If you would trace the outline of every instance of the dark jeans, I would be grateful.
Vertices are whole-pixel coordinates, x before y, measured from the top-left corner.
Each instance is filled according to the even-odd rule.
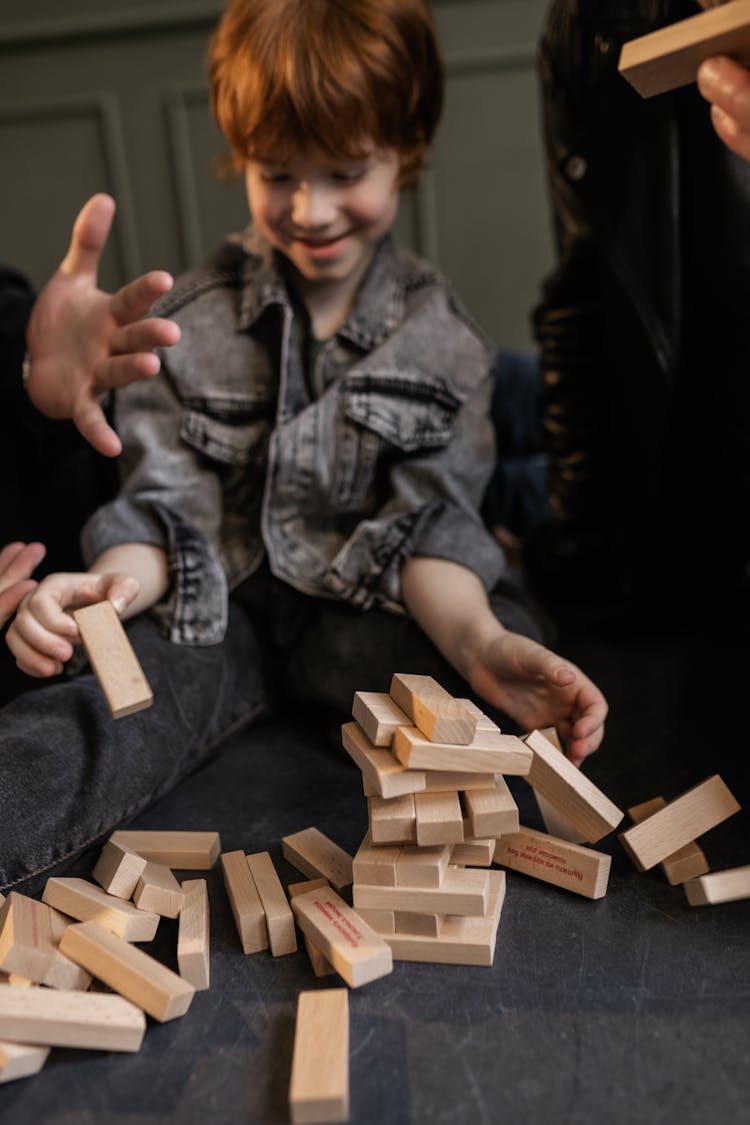
[[[365,612],[337,603],[307,598],[272,578],[265,569],[242,585],[231,601],[227,634],[222,644],[204,647],[177,646],[163,639],[151,617],[137,618],[127,629],[155,696],[152,708],[113,722],[91,672],[23,694],[0,711],[0,754],[3,764],[0,791],[0,886],[7,887],[58,866],[152,803],[213,753],[234,731],[291,699],[328,708],[341,721],[349,715],[355,690],[387,691],[393,671],[430,674],[455,694],[464,695],[468,688],[410,619],[377,611]],[[512,589],[493,592],[493,609],[509,628],[536,637],[539,632]]]

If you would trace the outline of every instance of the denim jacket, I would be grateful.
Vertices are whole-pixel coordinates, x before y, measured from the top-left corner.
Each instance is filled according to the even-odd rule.
[[[317,351],[314,385],[322,392],[312,401],[292,325],[293,308],[275,257],[252,231],[242,239],[228,239],[210,263],[182,277],[157,310],[180,324],[181,342],[161,353],[162,369],[157,377],[130,385],[117,393],[116,425],[123,442],[121,494],[97,511],[84,528],[83,549],[87,563],[114,544],[138,541],[162,546],[168,554],[172,593],[157,610],[175,643],[208,644],[220,641],[225,628],[228,592],[259,567],[265,554],[276,577],[309,595],[402,613],[400,570],[412,555],[439,557],[466,565],[490,588],[505,572],[505,558],[477,513],[494,463],[494,438],[488,414],[491,349],[439,273],[385,239],[379,246],[345,325]]]

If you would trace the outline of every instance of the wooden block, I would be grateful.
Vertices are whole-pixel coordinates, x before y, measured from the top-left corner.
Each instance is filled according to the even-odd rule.
[[[691,906],[711,905],[746,899],[750,898],[750,865],[709,873],[693,879],[684,884],[687,900]]]
[[[389,749],[377,748],[370,742],[365,732],[354,722],[342,725],[342,743],[344,748],[363,773],[363,783],[367,789],[367,795],[375,795],[390,798],[423,790],[426,784],[424,771],[409,770],[397,761]]]
[[[468,711],[431,677],[422,675],[394,674],[390,685],[390,695],[398,705],[410,718],[415,726],[431,741],[449,744],[466,745],[472,742],[476,729],[476,720]]]
[[[49,969],[42,983],[49,987],[67,990],[87,990],[92,982],[91,974],[64,955],[58,948],[64,933],[72,921],[70,917],[47,905],[49,913],[51,935],[54,951]]]
[[[264,910],[244,852],[238,850],[220,855],[225,886],[244,954],[248,954],[263,951],[269,947],[268,929]]]
[[[424,790],[426,792],[452,792],[489,789],[494,787],[499,774],[487,773],[472,773],[464,771],[425,771],[426,784]]]
[[[709,866],[706,856],[698,845],[692,841],[664,860],[661,865],[663,871],[670,885],[678,885],[708,872]],[[654,813],[665,807],[667,803],[663,797],[658,797],[630,808],[628,812],[634,824],[639,823]]]
[[[542,795],[555,806],[564,818],[589,842],[595,842],[613,830],[623,818],[623,812],[616,806],[538,730],[530,733],[524,741],[533,753],[533,760],[527,780],[534,790]]]
[[[399,911],[394,913],[395,928],[393,932],[403,934],[410,934],[416,936],[437,937],[439,933],[439,916],[435,914],[422,914],[405,911]]]
[[[95,921],[105,928],[129,941],[144,942],[154,939],[159,922],[159,915],[139,909],[133,904],[109,895],[102,889],[79,878],[54,877],[47,880],[42,901],[79,921]]]
[[[268,852],[259,852],[247,856],[247,862],[265,913],[271,952],[274,957],[280,956],[296,952],[297,946],[294,918],[285,893]]]
[[[476,730],[491,730],[500,731],[500,727],[479,708],[472,700],[465,698],[460,698],[457,700],[476,720]]]
[[[144,1012],[121,996],[88,992],[55,990],[35,985],[23,990],[0,984],[0,1037],[28,1044],[119,1051],[138,1051],[146,1028]]]
[[[489,867],[493,861],[496,843],[495,837],[486,839],[465,839],[463,844],[454,845],[451,851],[450,863],[454,865],[463,866]]]
[[[442,885],[451,857],[452,847],[449,843],[428,847],[404,846],[395,865],[395,880],[393,885],[405,887],[415,887],[436,888]],[[371,885],[376,885],[373,881],[363,878],[361,882]]]
[[[642,822],[621,833],[619,838],[626,850],[640,870],[648,870],[729,817],[739,810],[739,805],[719,775],[714,775],[690,789]]]
[[[287,861],[304,874],[312,878],[321,877],[326,879],[339,892],[353,883],[352,857],[322,833],[317,828],[311,827],[282,839],[282,852]]]
[[[292,900],[292,906],[298,925],[350,986],[355,988],[386,975],[392,971],[392,957],[388,945],[334,892],[321,888],[298,896]]]
[[[462,842],[464,838],[463,818],[460,801],[457,793],[432,792],[415,795],[414,802],[416,817],[416,843],[421,847]]]
[[[111,841],[129,849],[151,862],[162,864],[170,868],[184,870],[210,870],[215,864],[220,854],[221,844],[219,832],[209,831],[162,831],[118,830],[110,837]]]
[[[107,930],[94,921],[70,925],[62,938],[61,950],[97,978],[158,1021],[165,1022],[185,1014],[191,1004],[195,991],[194,986],[142,950]]]
[[[494,861],[516,871],[591,899],[602,898],[606,892],[611,864],[611,857],[593,849],[554,838],[544,833],[521,827],[518,832],[501,837],[497,842]]]
[[[506,735],[494,730],[478,730],[473,741],[469,745],[457,746],[431,742],[414,727],[401,727],[394,737],[393,751],[397,759],[406,767],[414,769],[519,775],[526,775],[531,767],[532,754],[519,738],[512,735]]]
[[[357,912],[358,915],[373,931],[382,936],[392,934],[396,932],[395,915],[393,911],[374,909],[372,910],[360,908]]]
[[[491,870],[488,874],[489,884],[488,910],[480,917],[445,917],[440,920],[438,937],[424,937],[399,933],[385,938],[392,950],[394,960],[403,961],[489,966],[493,964],[499,922],[505,894],[505,872]]]
[[[446,915],[483,915],[488,907],[489,872],[477,869],[460,869],[449,866],[440,888],[402,887],[386,888],[354,884],[353,895],[355,909],[380,909]]]
[[[39,1072],[45,1064],[51,1048],[0,1041],[0,1085],[18,1079],[31,1076]]]
[[[391,745],[395,731],[400,725],[411,725],[410,719],[387,693],[365,692],[355,692],[352,714],[371,744],[376,747],[386,747]]]
[[[172,918],[177,918],[183,905],[184,893],[169,867],[148,861],[138,881],[133,897],[133,901],[139,909],[152,911],[160,916]]]
[[[372,885],[395,886],[397,882],[396,866],[403,850],[401,845],[383,846],[377,847],[373,845],[369,830],[353,859],[353,881],[367,883]]]
[[[92,876],[109,894],[126,900],[132,898],[140,877],[147,863],[146,859],[132,850],[121,845],[110,839],[104,846],[97,862],[92,871]]]
[[[416,822],[415,795],[409,794],[389,799],[373,797],[367,799],[368,808],[369,834],[374,845],[382,845],[411,842],[416,840]]]
[[[107,600],[72,611],[81,639],[91,665],[106,699],[113,719],[117,719],[150,707],[153,701],[152,692],[116,611]]]
[[[349,1117],[349,1018],[348,993],[345,988],[299,993],[289,1094],[290,1115],[293,1125],[313,1125],[346,1122]]]
[[[546,831],[549,835],[575,843],[582,843],[584,838],[558,811],[553,804],[546,799],[541,793],[535,792],[535,796]],[[562,754],[564,751],[558,735],[554,727],[549,727],[541,730],[541,734]]]
[[[12,890],[0,910],[0,967],[7,973],[13,973],[39,983],[43,981],[50,967],[54,948],[51,935],[51,926],[48,908],[42,903]]]
[[[469,835],[473,838],[481,838],[496,837],[509,832],[517,831],[519,826],[519,815],[517,806],[503,777],[499,777],[493,787],[483,790],[464,791],[462,801],[470,827]]]
[[[210,915],[206,879],[186,880],[182,885],[184,899],[179,918],[177,958],[180,975],[194,986],[195,990],[206,990],[210,985]]]
[[[692,16],[625,43],[622,48],[619,63],[619,70],[632,86],[644,97],[649,97],[695,82],[699,65],[706,59],[716,55],[728,55],[743,64],[750,62],[750,0],[734,0],[721,6]]]
[[[332,974],[336,971],[320,951],[307,936],[303,934],[304,945],[314,972],[317,977],[327,976]],[[326,879],[315,879],[290,885],[287,889],[290,899],[294,898],[309,891],[324,888],[331,890]]]

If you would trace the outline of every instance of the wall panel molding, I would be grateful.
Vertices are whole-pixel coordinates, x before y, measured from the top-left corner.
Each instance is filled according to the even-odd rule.
[[[224,6],[221,0],[192,0],[186,3],[153,3],[141,11],[105,10],[98,13],[39,20],[32,23],[9,23],[0,27],[0,48],[15,48],[59,42],[80,41],[92,38],[119,36],[129,33],[158,33],[204,25],[213,26]]]

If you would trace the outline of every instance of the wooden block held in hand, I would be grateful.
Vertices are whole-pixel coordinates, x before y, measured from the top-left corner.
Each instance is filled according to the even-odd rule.
[[[92,668],[98,680],[111,712],[112,718],[117,719],[150,707],[153,701],[153,695],[117,613],[111,603],[107,600],[73,611],[82,641]]]
[[[349,1018],[348,993],[345,988],[299,993],[289,1094],[290,1114],[293,1125],[317,1125],[346,1122],[349,1117]]]
[[[210,985],[210,915],[206,879],[186,880],[182,885],[184,899],[179,918],[177,958],[180,975],[192,984],[196,990],[206,990]]]
[[[513,870],[591,899],[602,898],[606,892],[611,865],[611,856],[593,849],[561,840],[522,826],[518,832],[499,838],[496,845],[495,862]]]
[[[38,986],[20,989],[0,984],[0,1037],[22,1043],[99,1050],[138,1051],[147,1026],[143,1011],[121,996],[79,991],[61,991]]]
[[[623,818],[623,813],[603,792],[550,742],[540,731],[536,729],[523,740],[533,753],[533,760],[527,779],[532,788],[550,801],[567,821],[589,842],[596,842],[615,828]]]
[[[476,730],[476,719],[455,699],[430,676],[405,674],[393,674],[389,693],[399,707],[407,714],[417,728],[431,741],[450,744],[467,745],[473,740]]]
[[[144,857],[110,839],[105,844],[97,862],[92,871],[92,876],[106,892],[116,897],[127,900],[132,897],[147,862]]]
[[[219,833],[214,831],[172,831],[118,830],[110,837],[110,841],[129,849],[151,862],[162,864],[172,869],[185,870],[210,870],[215,864],[220,854],[221,844]]]
[[[684,884],[687,899],[690,905],[713,905],[746,899],[750,898],[750,865],[714,872],[692,879]]]
[[[738,811],[740,806],[719,775],[713,775],[689,790],[643,821],[620,834],[620,840],[638,869],[648,870]]]
[[[96,921],[105,928],[129,941],[151,941],[155,936],[159,921],[159,915],[139,909],[134,905],[110,895],[100,888],[79,878],[67,877],[54,877],[47,880],[43,896],[43,901],[61,912],[81,921]]]
[[[350,986],[356,988],[392,972],[392,958],[390,949],[378,935],[334,892],[321,888],[293,898],[292,906],[298,925]]]
[[[310,827],[282,839],[282,853],[289,863],[302,873],[312,878],[325,878],[336,890],[341,891],[353,882],[352,857],[315,827]]]
[[[244,852],[240,850],[222,854],[221,859],[224,881],[231,908],[244,953],[248,954],[263,951],[269,947],[268,929],[264,910]]]
[[[698,845],[693,840],[664,860],[660,865],[670,885],[678,885],[708,872],[709,866],[706,856]],[[667,803],[663,797],[658,797],[630,808],[628,812],[634,824],[638,824],[654,813],[665,807]]]
[[[268,851],[247,855],[247,862],[265,913],[271,953],[275,957],[297,952],[294,918],[285,894]]]
[[[163,917],[177,918],[183,905],[184,892],[168,866],[148,861],[138,881],[132,900],[139,909],[151,911]]]

